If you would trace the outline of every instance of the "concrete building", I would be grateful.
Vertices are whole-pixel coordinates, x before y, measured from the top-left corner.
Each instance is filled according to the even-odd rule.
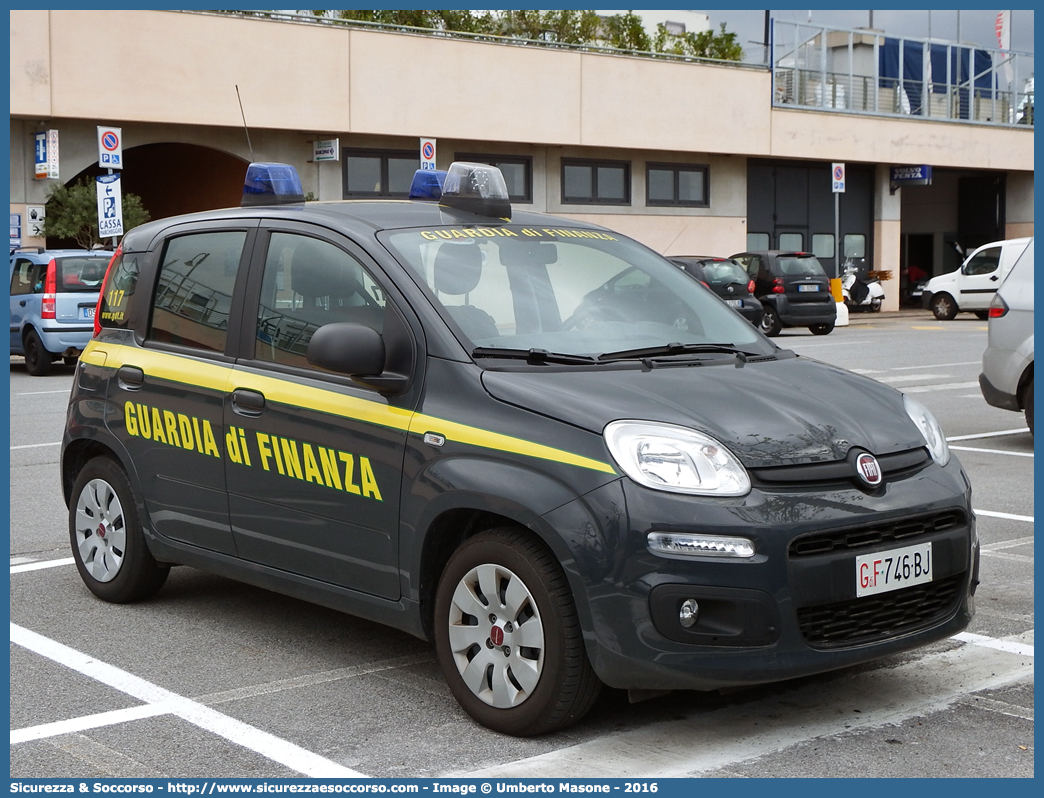
[[[484,160],[502,166],[517,205],[611,226],[666,254],[730,255],[761,244],[816,251],[830,271],[834,246],[831,163],[847,164],[847,186],[839,203],[841,252],[896,278],[885,282],[887,310],[899,307],[901,269],[915,258],[932,274],[954,267],[957,256],[949,242],[968,244],[1033,233],[1033,116],[1018,124],[1012,99],[993,91],[988,110],[970,112],[911,115],[900,100],[915,96],[909,86],[888,89],[880,75],[859,83],[877,32],[835,32],[801,39],[805,51],[830,53],[829,66],[808,67],[808,54],[796,47],[769,66],[728,65],[384,30],[302,19],[273,19],[211,12],[11,10],[10,200],[12,217],[44,202],[53,179],[35,179],[34,134],[44,130],[60,131],[60,182],[105,172],[98,165],[97,125],[120,126],[124,135],[123,189],[140,195],[153,217],[237,204],[248,161],[283,161],[297,166],[306,191],[321,200],[398,194],[418,163],[419,136],[436,138],[439,168],[455,160]],[[891,184],[891,166],[931,165],[932,185],[898,188]],[[340,161],[314,162],[313,141],[339,139]],[[853,53],[860,67],[837,67],[839,49]],[[22,245],[45,245],[24,233]]]

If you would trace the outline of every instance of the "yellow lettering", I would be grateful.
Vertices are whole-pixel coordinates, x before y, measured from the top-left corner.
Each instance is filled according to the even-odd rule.
[[[420,234],[424,239],[429,240],[437,240],[438,236],[434,232],[430,231],[423,231]]]
[[[164,424],[166,429],[167,443],[173,446],[180,446],[179,439],[177,433],[177,420],[173,412],[164,409],[163,414]]]
[[[152,418],[153,440],[160,441],[166,444],[168,443],[167,438],[163,430],[163,422],[159,408],[152,408]]]
[[[256,432],[256,438],[258,445],[262,466],[265,471],[270,471],[268,463],[268,459],[272,454],[269,444],[269,437],[266,433]]]
[[[200,431],[199,423],[197,417],[191,417],[197,451],[201,453],[204,451],[202,437]]]
[[[272,448],[272,453],[276,462],[277,470],[281,475],[285,475],[282,456],[280,452],[279,441],[280,439],[276,436],[271,436]]]
[[[139,433],[138,431],[135,408],[133,403],[128,400],[125,404],[125,425],[129,435],[137,437]]]
[[[238,442],[236,435],[238,429],[234,426],[229,428],[225,438],[225,445],[227,454],[230,461],[237,464],[241,463],[241,457]],[[209,428],[209,423],[205,428]]]
[[[496,237],[498,233],[492,229],[486,228],[479,228],[475,231],[479,234],[486,237]]]
[[[283,457],[286,467],[287,475],[299,479],[303,479],[302,472],[297,450],[297,441],[282,438],[281,443]]]
[[[353,455],[343,452],[338,452],[339,459],[346,464],[345,470],[344,487],[345,491],[359,496],[361,492],[359,487],[353,483],[354,460]]]
[[[369,497],[371,496],[378,501],[383,501],[368,457],[360,457],[360,467],[363,495]]]
[[[479,231],[469,228],[465,228],[464,233],[469,237],[475,238],[482,237],[482,235]]]
[[[518,233],[515,232],[507,228],[498,228],[497,231],[499,235],[510,237],[518,237]]]
[[[241,450],[244,464],[247,466],[252,466],[244,429],[240,428],[239,431],[239,436],[241,443]]]
[[[202,450],[205,454],[220,458],[220,451],[216,444],[216,440],[210,422],[204,418],[202,423],[203,427],[203,435]]]
[[[307,443],[302,443],[304,467],[304,477],[306,481],[313,482],[320,485],[323,485],[322,475],[319,469],[317,462],[313,453],[311,445]]]
[[[522,229],[523,235],[531,237],[542,237],[541,233],[535,230],[529,229]]]
[[[194,448],[194,442],[191,421],[185,414],[177,414],[179,426],[181,433],[181,441],[182,448],[189,449]]]
[[[468,238],[467,234],[457,229],[454,229],[450,231],[452,234],[452,238]]]
[[[137,406],[137,422],[140,435],[144,438],[151,438],[151,429],[149,419],[149,407],[139,403]]]
[[[436,230],[435,233],[438,237],[445,239],[452,239],[453,237],[449,231],[443,230]]]
[[[341,490],[341,481],[337,461],[336,453],[332,450],[322,447],[318,447],[326,486]]]

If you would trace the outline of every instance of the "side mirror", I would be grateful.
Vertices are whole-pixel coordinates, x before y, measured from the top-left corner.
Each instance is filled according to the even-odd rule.
[[[312,365],[350,376],[354,382],[378,391],[383,394],[398,394],[405,390],[409,383],[408,375],[385,372],[387,356],[383,336],[375,330],[362,324],[347,322],[338,322],[322,326],[313,335],[307,348],[307,360]]]
[[[375,329],[356,323],[342,322],[323,325],[313,334],[307,349],[307,360],[312,365],[347,375],[372,376],[382,374],[386,357],[383,338]]]

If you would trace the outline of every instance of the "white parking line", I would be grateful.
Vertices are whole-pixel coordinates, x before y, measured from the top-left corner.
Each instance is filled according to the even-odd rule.
[[[997,437],[1029,432],[1029,427],[1021,427],[1021,428],[976,434],[948,437],[946,441],[950,442],[970,440],[993,437]]]
[[[157,705],[173,715],[307,776],[315,778],[366,778],[367,776],[182,696],[22,627],[11,622],[10,626],[11,642],[151,705]]]
[[[928,368],[945,368],[957,366],[976,365],[981,365],[981,360],[974,361],[968,361],[951,363],[933,364]],[[895,371],[921,369],[927,368],[924,365],[917,365],[915,366],[892,367],[888,370]]]
[[[66,389],[62,390],[41,391],[31,392],[21,392],[14,395],[18,396],[40,395],[51,394],[64,394],[68,395],[70,393],[70,389]]]
[[[20,445],[15,445],[10,447],[10,450],[14,450],[55,446],[60,446],[62,442],[58,441],[59,442],[54,442]]]
[[[964,389],[978,386],[978,381],[970,382],[947,383],[934,385],[916,386],[910,386],[902,389],[904,393],[921,393],[942,390]]]
[[[876,379],[883,383],[891,383],[930,379],[952,379],[954,375],[944,374],[923,373],[914,375],[898,375],[887,377],[882,377]]]
[[[1018,682],[1033,682],[1032,631],[1010,640],[995,640],[971,634],[961,647],[888,667],[846,675],[826,683],[818,680],[793,687],[782,686],[778,695],[758,700],[756,712],[744,701],[714,711],[694,713],[681,720],[658,723],[628,732],[606,735],[577,745],[468,773],[446,774],[461,777],[532,778],[569,776],[573,778],[676,777],[714,772],[786,749],[808,740],[895,724],[947,708],[974,693]]]
[[[970,447],[958,446],[950,446],[950,450],[984,453],[1034,458],[1034,452],[1017,452],[1011,451]]]
[[[1028,516],[1012,514],[1002,512],[974,509],[974,514],[981,516],[992,517],[1010,520],[1026,521],[1026,522],[1034,523],[1034,516]]]
[[[72,733],[80,732],[121,723],[169,714],[170,708],[161,704],[144,704],[133,707],[60,721],[10,731],[10,741],[11,745]]]
[[[74,558],[70,557],[56,560],[12,564],[10,570],[12,574],[39,570],[68,565],[73,565],[75,562]]]

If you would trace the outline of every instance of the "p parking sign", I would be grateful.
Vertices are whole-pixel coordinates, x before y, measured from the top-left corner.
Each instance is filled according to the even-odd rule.
[[[122,169],[123,165],[122,156],[122,129],[117,127],[97,126],[99,159],[98,163],[100,167],[115,169]]]
[[[122,194],[119,173],[100,176],[96,178],[99,234],[100,238],[118,237],[123,235]]]
[[[436,155],[436,140],[431,138],[420,138],[420,168],[423,170],[436,170],[436,165],[435,161]]]
[[[845,193],[845,163],[832,163],[832,189],[833,193]]]

